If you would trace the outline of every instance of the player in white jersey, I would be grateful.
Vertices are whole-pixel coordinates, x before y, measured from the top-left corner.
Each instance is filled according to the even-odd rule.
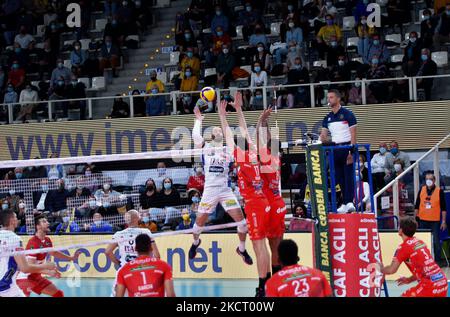
[[[1,213],[1,221],[3,228],[0,232],[0,297],[23,297],[25,296],[21,289],[17,285],[16,280],[19,271],[26,273],[40,273],[58,278],[60,275],[56,269],[56,265],[52,262],[48,262],[41,264],[32,264],[28,262],[25,255],[21,254],[12,256],[6,255],[14,252],[23,250],[23,244],[21,238],[14,233],[14,231],[18,224],[17,215],[12,211],[8,210]]]
[[[217,206],[220,203],[226,212],[232,217],[235,222],[239,222],[237,229],[240,242],[236,251],[243,259],[245,263],[249,265],[253,264],[253,260],[246,250],[245,243],[248,229],[247,224],[242,211],[236,197],[231,188],[231,183],[229,175],[230,167],[233,163],[232,151],[223,150],[223,135],[221,127],[214,127],[212,130],[212,142],[208,144],[204,140],[201,134],[201,126],[203,118],[198,107],[194,107],[194,111],[196,118],[193,130],[193,139],[196,148],[203,148],[202,158],[205,172],[205,178],[204,191],[199,206],[196,221],[193,227],[193,235],[194,241],[189,251],[189,259],[194,259],[201,241],[199,237],[209,216]]]
[[[152,238],[151,231],[145,228],[139,228],[139,223],[140,217],[138,211],[133,209],[129,211],[124,215],[125,221],[128,225],[126,229],[116,232],[113,236],[112,240],[118,241],[108,245],[105,252],[108,257],[114,264],[122,266],[138,257],[138,253],[135,249],[135,239],[140,234],[147,234],[151,239],[153,257],[160,259],[160,254],[155,242]],[[115,256],[114,252],[117,247],[119,248],[119,252],[120,260]],[[116,282],[114,282],[113,291],[113,296],[115,296],[115,292]]]

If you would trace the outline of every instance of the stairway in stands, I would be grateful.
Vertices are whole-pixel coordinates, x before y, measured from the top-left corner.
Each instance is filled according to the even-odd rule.
[[[123,69],[119,73],[119,78],[112,78],[112,83],[107,84],[107,89],[97,96],[112,96],[119,93],[121,94],[130,92],[129,86],[132,86],[132,90],[136,89],[145,90],[146,84],[150,77],[139,73],[145,68],[144,65],[148,63],[148,68],[152,68],[163,67],[164,72],[164,65],[169,63],[170,54],[155,53],[155,49],[161,49],[161,42],[164,42],[164,46],[171,46],[175,45],[174,38],[171,30],[175,25],[175,16],[178,11],[185,11],[188,7],[191,1],[189,0],[178,0],[170,2],[170,7],[159,8],[155,8],[154,16],[156,17],[156,24],[145,37],[141,39],[140,48],[128,51],[128,60],[124,65]],[[110,113],[113,102],[112,98],[111,100],[106,100],[96,101],[93,108],[93,114],[94,118],[103,118]],[[168,34],[172,34],[169,40],[164,37]],[[155,55],[154,59],[150,61],[150,55]],[[136,77],[138,82],[133,82]],[[128,103],[129,99],[123,99]]]

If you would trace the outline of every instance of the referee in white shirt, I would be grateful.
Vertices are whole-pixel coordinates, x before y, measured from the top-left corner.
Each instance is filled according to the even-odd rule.
[[[337,145],[356,145],[356,128],[357,122],[356,118],[352,112],[341,105],[341,95],[339,91],[333,89],[328,92],[328,104],[331,109],[330,113],[326,115],[323,121],[320,139],[323,142],[329,142],[328,135],[329,131],[331,135],[331,141]],[[334,151],[334,158],[335,176],[336,184],[339,184],[343,194],[343,204],[338,208],[337,212],[342,213],[350,212],[356,210],[353,203],[354,195],[354,176],[352,156],[352,151],[347,149],[338,149]]]

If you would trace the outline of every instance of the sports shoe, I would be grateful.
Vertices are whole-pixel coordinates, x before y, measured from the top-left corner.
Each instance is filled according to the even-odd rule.
[[[352,202],[348,202],[346,206],[347,212],[355,212],[356,210],[356,209],[353,203]]]
[[[347,211],[347,206],[343,204],[337,209],[337,213],[341,213],[340,214],[348,212]]]
[[[237,247],[236,250],[237,254],[241,256],[244,262],[248,265],[252,265],[253,263],[253,261],[251,257],[245,249],[242,253],[239,249],[239,247]]]
[[[199,241],[198,245],[196,245],[192,244],[189,250],[188,256],[190,260],[194,259],[196,255],[197,251],[197,249],[200,245],[201,243],[201,239],[199,239]]]
[[[255,297],[258,298],[265,297],[265,292],[264,288],[257,287],[256,290],[256,292]]]

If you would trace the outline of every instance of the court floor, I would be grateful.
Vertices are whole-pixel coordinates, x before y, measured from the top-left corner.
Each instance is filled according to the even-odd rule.
[[[215,280],[209,279],[179,279],[174,281],[175,290],[177,297],[253,297],[257,286],[257,280],[253,279],[220,279]],[[66,297],[108,297],[110,296],[113,283],[113,279],[87,278],[83,278],[78,281],[70,279],[63,279],[53,280],[57,287],[63,290]],[[394,281],[389,281],[388,284],[389,297],[397,297],[410,286],[397,286]],[[384,296],[384,291],[381,295]]]

